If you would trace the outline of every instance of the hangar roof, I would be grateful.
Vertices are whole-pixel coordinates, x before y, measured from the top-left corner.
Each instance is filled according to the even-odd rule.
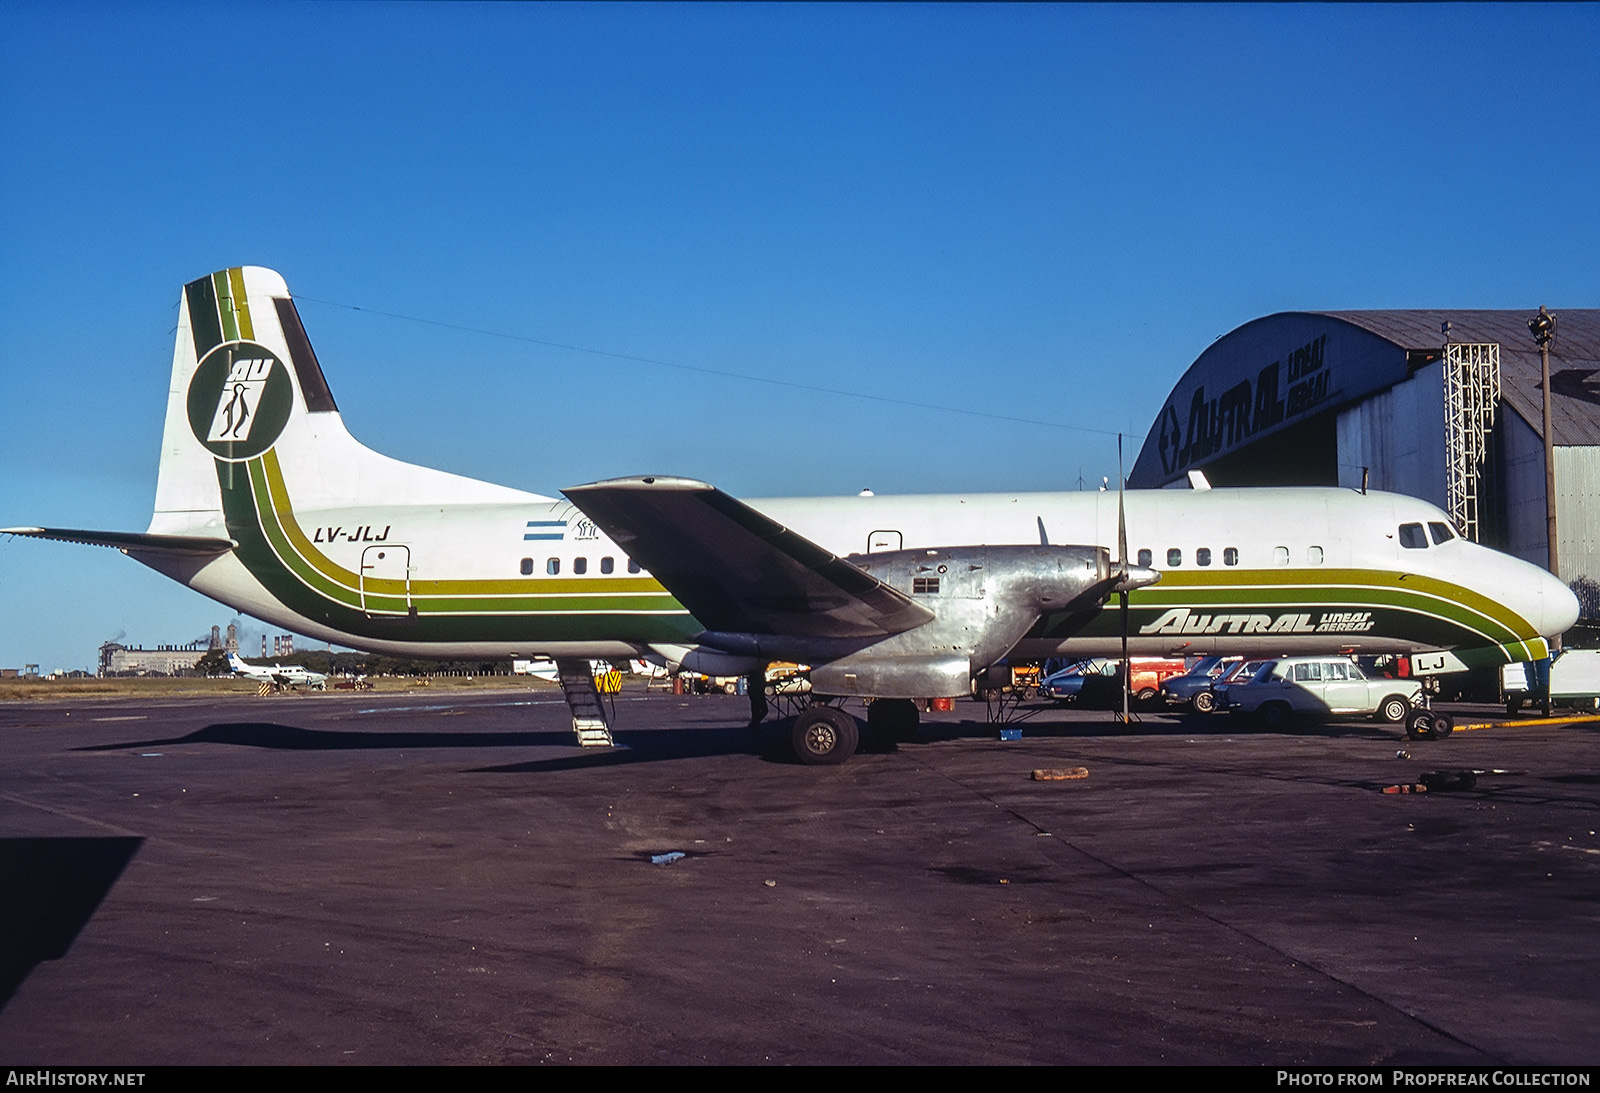
[[[1442,355],[1447,321],[1451,343],[1493,342],[1500,345],[1502,400],[1542,436],[1542,403],[1539,354],[1526,325],[1537,309],[1510,310],[1384,310],[1283,312],[1252,320],[1218,339],[1203,351],[1177,383],[1152,428],[1130,476],[1131,486],[1160,486],[1229,453],[1392,387]],[[1600,446],[1600,309],[1552,308],[1558,322],[1551,358],[1555,444],[1569,446]]]
[[[1523,310],[1384,310],[1315,312],[1357,325],[1409,350],[1437,349],[1443,340],[1442,323],[1450,322],[1450,342],[1492,342],[1500,344],[1502,401],[1517,411],[1542,438],[1542,398],[1540,390],[1540,356],[1526,325],[1536,311]],[[1600,445],[1600,360],[1600,309],[1551,309],[1557,320],[1556,336],[1551,346],[1552,387],[1557,396],[1552,405],[1552,421],[1556,445]]]

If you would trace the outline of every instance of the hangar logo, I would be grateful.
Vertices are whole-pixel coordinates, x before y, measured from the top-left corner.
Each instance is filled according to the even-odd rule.
[[[272,446],[286,425],[292,404],[293,392],[286,366],[269,350],[254,342],[232,342],[216,347],[198,364],[187,393],[188,418],[195,437],[218,458],[235,462],[259,455]]]
[[[1207,399],[1204,384],[1195,388],[1190,403],[1186,430],[1180,429],[1178,411],[1169,402],[1158,424],[1158,448],[1165,474],[1171,474],[1231,448],[1254,436],[1318,407],[1329,398],[1331,370],[1325,365],[1326,335],[1320,336],[1260,370],[1253,384],[1245,378],[1221,394]]]

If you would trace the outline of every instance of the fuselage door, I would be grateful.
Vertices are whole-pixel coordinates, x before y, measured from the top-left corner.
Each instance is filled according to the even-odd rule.
[[[363,610],[369,615],[407,615],[411,608],[411,572],[408,546],[385,543],[365,548],[362,553],[360,575],[361,595]]]
[[[903,550],[903,540],[902,533],[896,530],[875,530],[868,535],[867,554]]]

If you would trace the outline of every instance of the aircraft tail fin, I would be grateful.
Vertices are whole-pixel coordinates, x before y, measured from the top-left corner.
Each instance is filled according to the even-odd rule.
[[[151,534],[228,538],[225,493],[249,481],[244,465],[269,461],[299,506],[425,504],[438,500],[496,502],[528,500],[532,495],[391,459],[361,445],[348,433],[284,279],[273,270],[248,266],[222,270],[187,283],[182,291]]]

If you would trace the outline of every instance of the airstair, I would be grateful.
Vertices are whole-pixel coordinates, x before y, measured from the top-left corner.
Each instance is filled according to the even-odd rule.
[[[574,732],[580,745],[586,747],[608,747],[614,744],[609,725],[607,710],[601,698],[588,660],[557,658],[555,662],[562,691],[571,713]]]

